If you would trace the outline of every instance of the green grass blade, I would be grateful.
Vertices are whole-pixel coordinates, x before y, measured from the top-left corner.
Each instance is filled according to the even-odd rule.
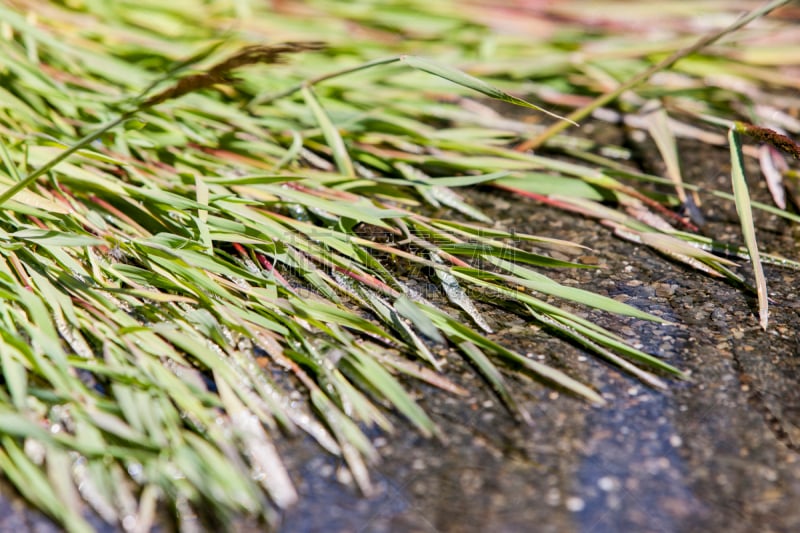
[[[351,159],[346,146],[339,131],[333,124],[314,93],[310,86],[305,86],[301,91],[304,99],[309,107],[322,131],[326,141],[331,150],[332,154],[340,173],[347,177],[351,178],[355,178],[355,173]]]
[[[501,372],[491,361],[482,350],[480,350],[473,342],[465,341],[458,344],[459,349],[465,354],[483,376],[510,411],[515,413],[528,423],[531,422],[529,416],[526,411],[520,409],[516,401],[508,388],[507,384]]]
[[[575,125],[576,123],[541,107],[511,95],[491,85],[460,70],[426,59],[414,56],[402,56],[399,60],[413,68],[431,74],[495,99],[519,106],[533,109],[558,119],[567,121]]]

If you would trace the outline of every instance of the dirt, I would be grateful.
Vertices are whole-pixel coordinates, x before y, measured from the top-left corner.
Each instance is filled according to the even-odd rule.
[[[412,389],[447,437],[442,441],[423,438],[397,416],[394,435],[371,435],[384,460],[373,471],[376,493],[364,499],[350,483],[341,483],[343,464],[305,440],[287,440],[279,443],[301,494],[301,502],[283,515],[278,532],[583,532],[800,531],[800,343],[798,335],[798,271],[765,266],[772,300],[769,331],[759,329],[753,295],[672,262],[648,249],[620,240],[599,224],[496,191],[476,188],[470,198],[519,231],[572,240],[590,247],[598,269],[548,271],[561,282],[606,294],[667,319],[667,326],[570,307],[690,374],[689,381],[670,380],[666,391],[653,389],[578,348],[521,319],[502,314],[489,315],[494,324],[503,326],[494,337],[524,353],[530,353],[597,387],[609,405],[594,407],[525,376],[507,374],[513,393],[534,422],[529,427],[514,420],[471,367],[452,357],[447,376],[471,392],[467,400],[411,382]],[[6,487],[0,494],[0,530],[57,531],[47,519],[24,509]],[[796,230],[772,215],[756,217],[762,248],[797,258]],[[698,161],[688,179],[710,181],[725,189],[726,150],[719,150]],[[702,207],[710,222],[705,231],[736,238],[735,213],[730,205],[712,201]],[[763,186],[752,179],[751,187],[756,197],[766,200]],[[260,530],[259,525],[241,521],[237,530]],[[742,261],[739,272],[750,272]]]

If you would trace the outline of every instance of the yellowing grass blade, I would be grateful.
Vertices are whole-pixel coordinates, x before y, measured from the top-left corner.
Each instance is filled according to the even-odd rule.
[[[646,116],[646,122],[649,132],[656,144],[666,166],[666,172],[668,177],[674,184],[676,192],[680,200],[684,205],[687,201],[686,193],[683,186],[683,182],[675,137],[670,128],[669,121],[669,117],[665,109],[660,107]]]
[[[789,168],[782,154],[775,148],[767,144],[763,144],[759,149],[759,160],[762,172],[775,205],[782,209],[786,209],[786,190],[783,181],[783,174]]]
[[[757,293],[759,313],[759,323],[765,331],[768,323],[768,301],[766,280],[763,270],[757,245],[748,188],[745,179],[743,157],[741,146],[740,135],[731,128],[728,133],[731,158],[731,176],[736,208],[739,217],[745,243],[753,268]]]

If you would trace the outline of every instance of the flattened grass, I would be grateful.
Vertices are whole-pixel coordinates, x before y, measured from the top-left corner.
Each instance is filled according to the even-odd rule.
[[[684,2],[662,3],[638,15],[659,18],[667,34],[642,47],[641,25],[609,18],[588,29],[581,2],[539,10],[482,2],[309,2],[287,4],[240,1],[111,2],[59,3],[17,0],[0,7],[0,364],[4,386],[0,390],[0,468],[27,499],[72,531],[89,531],[82,501],[104,520],[132,529],[148,530],[159,500],[186,520],[199,511],[222,522],[241,512],[266,517],[298,497],[272,441],[283,433],[307,433],[329,452],[343,457],[362,491],[371,491],[369,464],[379,459],[364,428],[392,429],[384,409],[393,408],[429,437],[440,431],[401,383],[404,375],[461,395],[467,393],[442,376],[442,350],[451,347],[472,363],[514,415],[530,423],[508,389],[504,375],[515,368],[599,405],[605,400],[587,383],[494,341],[484,310],[494,305],[539,322],[652,386],[664,387],[682,371],[550,301],[550,297],[648,321],[658,317],[605,297],[555,283],[543,269],[581,267],[546,253],[580,245],[505,229],[459,194],[458,187],[495,186],[597,219],[617,233],[704,272],[746,284],[733,261],[712,252],[750,256],[755,268],[762,324],[766,327],[766,283],[758,259],[794,264],[756,248],[751,209],[762,209],[796,221],[796,214],[748,199],[742,168],[754,152],[731,133],[734,193],[703,190],[683,180],[676,138],[692,137],[700,146],[725,144],[724,128],[742,128],[792,154],[800,127],[789,111],[797,102],[784,89],[797,86],[796,72],[781,66],[800,49],[785,36],[797,27],[791,18],[758,19],[785,2],[775,1],[751,15],[756,27],[730,36],[733,20],[709,29],[703,47],[723,36],[748,42],[746,48],[723,42],[690,57],[696,16],[715,13],[733,16],[725,2],[696,2],[690,15],[679,11]],[[666,163],[667,177],[643,175],[630,163],[628,150],[549,129],[551,107],[569,115],[623,123],[652,135]],[[695,201],[706,193],[735,199],[746,239],[743,249],[698,233]],[[530,115],[502,116],[484,97],[528,108]],[[673,184],[676,193],[653,198],[636,186],[648,182]],[[409,282],[422,276],[438,287],[436,295],[418,293]],[[700,122],[721,128],[719,133],[695,127]],[[448,208],[448,219],[430,213]]]

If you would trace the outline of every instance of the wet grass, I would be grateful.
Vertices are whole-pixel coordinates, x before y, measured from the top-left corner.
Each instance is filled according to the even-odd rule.
[[[563,299],[612,313],[659,321],[655,316],[597,294],[559,284],[547,277],[547,268],[592,268],[568,260],[583,253],[581,245],[513,231],[467,203],[458,188],[496,187],[596,219],[619,234],[714,277],[730,279],[749,298],[751,272],[730,257],[750,257],[762,328],[767,328],[768,296],[761,261],[798,266],[773,251],[758,251],[752,211],[764,210],[796,222],[798,101],[797,11],[785,1],[770,2],[739,19],[739,5],[714,1],[646,4],[572,2],[566,7],[477,2],[283,2],[213,1],[64,3],[17,0],[0,7],[0,205],[0,349],[4,387],[0,391],[0,468],[25,497],[72,531],[87,531],[84,502],[106,522],[147,531],[159,504],[173,508],[179,522],[198,513],[222,522],[240,513],[269,517],[298,498],[272,442],[282,434],[306,433],[346,462],[358,487],[370,492],[369,464],[379,459],[364,428],[391,430],[384,409],[400,411],[426,436],[439,430],[401,384],[405,375],[463,394],[441,374],[443,350],[455,349],[474,366],[517,418],[529,421],[505,386],[505,373],[523,372],[593,403],[604,403],[590,385],[494,341],[481,308],[501,306],[542,324],[654,387],[666,387],[683,373],[612,332],[551,303]],[[682,179],[678,138],[691,138],[698,147],[730,144],[733,193],[703,189]],[[653,139],[664,161],[664,176],[642,174],[626,146],[608,146],[573,126],[590,116]],[[743,244],[718,242],[703,231],[702,201],[709,194],[735,201],[743,229]],[[749,200],[747,174],[752,158],[768,178],[775,206]],[[437,288],[434,295],[409,288],[419,278]],[[586,17],[587,4],[610,17]],[[671,186],[654,195],[650,183]]]

